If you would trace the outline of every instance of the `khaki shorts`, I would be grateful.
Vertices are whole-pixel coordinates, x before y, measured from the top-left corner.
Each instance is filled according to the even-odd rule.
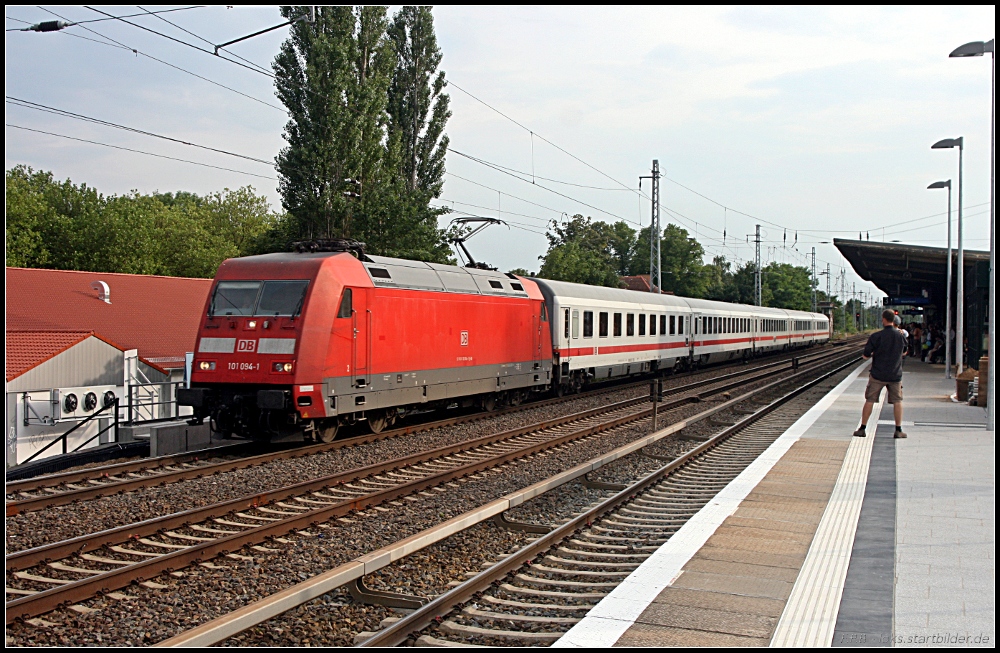
[[[891,404],[901,403],[903,400],[901,382],[886,382],[875,379],[869,375],[869,379],[865,394],[865,398],[866,402],[874,403],[878,402],[882,388],[888,388],[888,402]]]

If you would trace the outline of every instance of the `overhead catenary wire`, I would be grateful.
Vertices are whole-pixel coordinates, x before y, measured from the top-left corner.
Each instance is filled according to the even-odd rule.
[[[122,43],[114,39],[85,26],[80,26],[85,30],[105,40],[106,41],[97,41],[83,36],[62,31],[57,33],[68,36],[80,38],[104,45],[116,47],[129,51],[138,56],[142,56],[194,77],[202,80],[251,100],[287,114],[287,109],[260,99],[181,67],[163,60]],[[39,8],[57,17],[69,21],[66,17],[44,7]]]
[[[212,56],[214,56],[259,74],[274,78],[273,74],[263,69],[255,64],[251,65],[223,57],[216,52],[202,48],[194,44],[157,31],[150,28],[122,18],[114,17],[107,13],[89,6],[83,7],[100,14],[114,18],[124,23],[181,44]]]
[[[191,6],[160,10],[153,12],[143,9],[146,14],[130,14],[122,16],[111,16],[103,18],[69,22],[68,20],[66,27],[77,26],[82,24],[86,24],[122,18],[127,18],[141,16],[151,13],[155,15],[163,13],[170,13],[205,7],[203,4],[199,6]],[[28,21],[23,21],[7,16],[6,18],[31,25]],[[8,29],[5,31],[28,31],[24,29]]]
[[[121,146],[85,139],[70,136],[9,123],[4,123],[8,127],[43,134],[80,142],[156,157],[190,164],[215,169],[276,181],[276,177],[264,175],[193,161]]]
[[[223,50],[232,56],[246,63],[266,71],[264,67],[259,65],[254,62],[228,50],[217,46],[212,42],[177,24],[160,16],[157,12],[153,12],[139,6],[140,9],[168,24],[210,45],[218,50]]]
[[[451,81],[449,81],[449,85],[454,86],[459,91],[468,95],[477,101],[483,104],[523,129],[529,132],[533,144],[533,140],[536,136],[551,146],[569,156],[575,160],[614,182],[622,187],[620,190],[626,190],[633,192],[637,192],[636,190],[629,187],[608,174],[561,147],[518,122],[506,114],[485,102],[467,91],[463,88]],[[641,225],[641,222],[637,222],[633,220],[624,219],[616,214],[609,212],[587,203],[549,188],[542,186],[543,189],[561,196],[565,199],[578,203],[589,208],[615,218]],[[688,218],[677,211],[667,207],[663,207],[668,213],[678,219],[683,218],[690,222],[693,222],[696,227],[700,225],[703,229],[706,228],[711,231],[719,232],[718,230],[705,223]],[[203,77],[192,73],[189,71],[184,71],[211,83],[212,83],[237,93],[255,101],[263,103],[276,109],[285,112],[285,110],[281,108],[240,92]],[[573,182],[568,182],[561,180],[546,178],[542,178],[542,179],[551,183],[556,183],[575,186],[576,187],[587,188],[595,190],[618,190],[620,189],[611,189],[581,184],[577,184]],[[159,35],[189,46],[202,51],[204,50],[184,41],[162,34],[127,21],[121,21],[146,30]],[[729,207],[710,198],[682,184],[672,179],[666,178],[670,181],[692,192],[729,210]],[[738,249],[734,249],[726,240],[724,235],[721,241],[720,241],[724,249],[732,252],[738,260],[739,258]],[[165,19],[161,19],[166,22],[207,43],[212,43],[205,39]],[[519,171],[514,171],[498,164],[494,164],[494,169],[511,174],[514,172],[521,172]],[[755,219],[752,215],[734,209],[730,209],[737,213]],[[148,57],[150,58],[183,71],[184,70],[179,68],[161,60],[158,60],[153,57]],[[765,220],[760,221],[775,226],[780,226],[775,223]],[[258,69],[263,68],[247,60],[243,60],[253,65]],[[501,191],[495,191],[499,193],[513,197],[517,197]],[[264,71],[260,71],[266,75],[273,78],[273,75]],[[707,235],[703,236],[707,240],[716,240]],[[109,20],[118,18],[105,14]],[[135,49],[128,48],[119,44],[119,45],[136,53]],[[102,13],[92,8],[88,7],[88,9]],[[350,107],[345,107],[349,110],[354,110]],[[723,231],[719,233],[723,234],[725,233],[725,227]],[[548,210],[554,210],[547,207],[544,207]],[[532,175],[537,179],[537,175]],[[715,248],[709,248],[705,248],[711,250]],[[528,180],[522,179],[523,182]],[[231,63],[239,63],[235,62],[231,61]],[[518,198],[524,201],[523,198]]]
[[[5,96],[7,103],[26,108],[41,111],[122,130],[185,145],[243,159],[273,167],[274,163],[270,161],[222,149],[195,143],[185,140],[160,134],[137,128],[127,126],[69,111],[9,96]]]

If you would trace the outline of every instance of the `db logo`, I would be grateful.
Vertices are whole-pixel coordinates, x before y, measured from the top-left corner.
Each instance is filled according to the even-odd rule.
[[[468,346],[469,342],[469,335],[468,331],[460,331],[460,346]]]
[[[237,351],[240,352],[251,353],[255,352],[256,340],[249,339],[245,340],[239,340],[237,344]]]

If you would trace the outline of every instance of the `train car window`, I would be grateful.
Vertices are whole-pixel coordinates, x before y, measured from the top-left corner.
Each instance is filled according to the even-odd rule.
[[[376,278],[389,279],[392,277],[387,269],[379,268],[375,268],[369,267],[368,269],[372,277]]]
[[[569,339],[570,335],[570,309],[564,309],[564,338]]]
[[[295,316],[301,311],[309,281],[302,280],[283,281],[265,281],[263,285],[254,314],[262,316]]]
[[[683,335],[685,331],[685,323],[687,319],[683,316],[678,316],[678,334]]]
[[[599,337],[608,337],[609,333],[608,325],[609,325],[607,312],[599,312]]]
[[[631,337],[635,335],[635,315],[630,313],[626,315],[626,336]]]
[[[573,310],[572,315],[572,339],[578,339],[580,334],[580,316],[578,310]]]
[[[593,311],[584,311],[583,318],[583,338],[589,338],[593,337]]]
[[[669,335],[675,335],[676,331],[675,326],[676,316],[672,315],[669,318]]]
[[[646,314],[639,314],[638,319],[638,335],[643,337],[646,333]]]
[[[666,326],[667,316],[662,314],[659,319],[660,335],[667,335],[667,330]],[[673,333],[671,330],[671,334]]]
[[[613,337],[620,337],[622,334],[622,313],[613,313]]]
[[[490,279],[489,283],[492,288],[498,289],[502,289],[503,287],[501,283],[501,282],[494,280]]]
[[[350,318],[352,313],[352,288],[345,288],[342,297],[337,315],[338,318]]]
[[[209,309],[209,315],[219,314],[224,315],[252,315],[261,285],[261,281],[220,281],[216,287]]]
[[[515,282],[511,282],[511,286],[513,290],[519,291],[523,292],[523,288],[522,284]]]
[[[657,319],[655,315],[649,315],[649,325],[650,335],[654,337],[657,333],[656,324],[656,319]]]

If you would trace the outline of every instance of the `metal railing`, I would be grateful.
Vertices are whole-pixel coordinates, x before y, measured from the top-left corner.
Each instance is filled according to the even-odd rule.
[[[165,381],[136,384],[129,385],[126,408],[126,423],[130,425],[134,424],[176,419],[180,418],[180,407],[176,402],[177,388],[184,386],[184,381]],[[172,406],[172,410],[164,410],[162,406]]]
[[[70,453],[68,449],[68,436],[74,432],[112,408],[113,418],[112,422],[72,450],[73,453],[77,452],[109,430],[114,429],[114,440],[118,441],[119,419],[119,401],[116,397],[112,403],[103,407],[78,423],[64,433],[55,438],[20,464],[25,464],[30,462],[58,443],[62,445],[62,454]]]

